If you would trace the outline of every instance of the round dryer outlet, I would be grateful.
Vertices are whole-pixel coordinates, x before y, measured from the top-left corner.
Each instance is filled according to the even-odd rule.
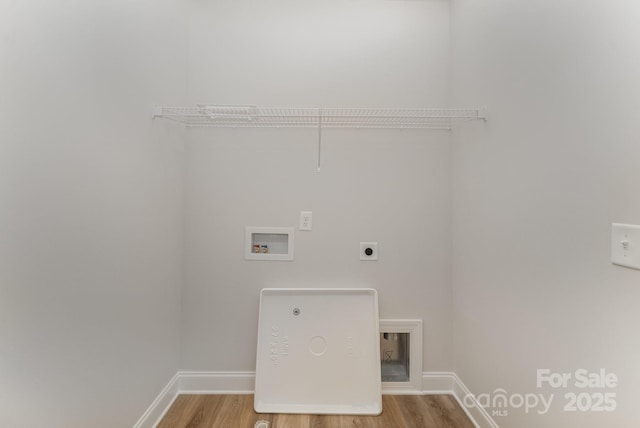
[[[360,260],[371,261],[378,260],[378,242],[360,242]]]

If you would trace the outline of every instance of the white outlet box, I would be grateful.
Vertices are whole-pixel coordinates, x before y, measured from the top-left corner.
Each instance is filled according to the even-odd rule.
[[[246,227],[245,232],[245,260],[284,261],[292,261],[294,258],[294,227]]]
[[[360,242],[360,260],[370,261],[374,261],[378,260],[378,242]]]
[[[640,269],[640,226],[635,225],[612,223],[612,238],[611,243],[612,247],[611,254],[611,260],[613,264],[632,268],[636,269]]]

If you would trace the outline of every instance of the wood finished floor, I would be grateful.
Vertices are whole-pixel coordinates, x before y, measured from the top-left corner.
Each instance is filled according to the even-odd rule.
[[[253,408],[253,395],[179,395],[157,428],[253,428],[257,420],[266,420],[270,422],[270,428],[346,428],[350,427],[369,428],[474,428],[474,426],[452,396],[444,395],[429,395],[423,396],[411,395],[395,396],[383,395],[383,413],[379,416],[296,415],[282,414],[257,414]]]

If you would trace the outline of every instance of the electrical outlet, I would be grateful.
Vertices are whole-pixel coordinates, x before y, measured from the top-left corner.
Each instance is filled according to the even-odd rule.
[[[378,260],[378,242],[360,242],[360,260],[370,261],[374,261]]]
[[[312,229],[312,212],[310,211],[300,211],[299,228],[299,230],[304,231],[311,231]]]

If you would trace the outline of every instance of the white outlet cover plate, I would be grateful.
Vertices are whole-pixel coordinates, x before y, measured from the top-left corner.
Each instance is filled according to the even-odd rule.
[[[375,289],[262,289],[260,300],[254,405],[257,413],[329,414],[378,415],[382,410],[379,325],[377,293]]]
[[[636,269],[640,269],[640,226],[627,224],[612,223],[611,259],[612,263],[618,265]]]
[[[299,230],[304,231],[311,231],[312,229],[312,212],[310,211],[300,211],[299,226]]]

